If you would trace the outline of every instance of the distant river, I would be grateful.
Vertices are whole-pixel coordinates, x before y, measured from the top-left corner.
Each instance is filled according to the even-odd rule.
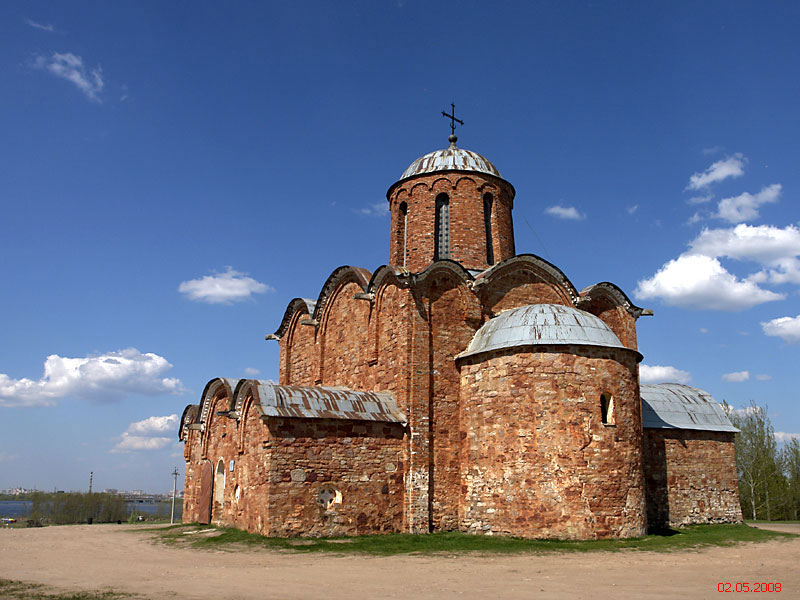
[[[153,515],[160,514],[168,518],[171,508],[171,502],[157,503],[148,503],[126,502],[128,513],[135,512],[139,514]],[[12,517],[17,518],[26,517],[29,513],[32,505],[32,501],[0,500],[0,517]],[[175,513],[176,511],[176,518],[180,518],[182,514],[182,503],[176,502]]]

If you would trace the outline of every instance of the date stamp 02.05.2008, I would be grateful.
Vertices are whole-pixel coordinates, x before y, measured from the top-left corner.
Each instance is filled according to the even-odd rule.
[[[760,593],[758,592],[771,593],[781,593],[781,583],[773,582],[719,582],[717,585],[717,591],[723,593]]]

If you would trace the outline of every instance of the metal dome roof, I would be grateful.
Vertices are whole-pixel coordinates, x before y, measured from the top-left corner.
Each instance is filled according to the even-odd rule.
[[[640,389],[642,404],[642,419],[644,428],[684,429],[711,431],[737,432],[738,430],[732,425],[721,406],[706,392],[700,389],[678,383],[663,383],[661,384],[641,384]]]
[[[477,153],[459,148],[452,142],[448,148],[429,153],[415,160],[405,171],[400,179],[402,180],[413,176],[440,171],[458,170],[463,171],[474,171],[489,174],[499,178],[501,177],[495,166],[485,158]]]
[[[587,312],[568,306],[549,304],[536,304],[521,307],[503,312],[485,323],[475,334],[467,350],[457,357],[461,358],[493,350],[518,346],[575,344],[619,348],[625,348],[613,331],[599,318]]]

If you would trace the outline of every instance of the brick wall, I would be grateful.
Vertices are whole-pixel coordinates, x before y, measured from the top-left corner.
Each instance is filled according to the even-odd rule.
[[[742,516],[738,494],[738,484],[733,433],[669,429],[645,429],[643,447],[649,528],[656,530],[668,526],[675,527],[696,523],[742,522]]]
[[[313,385],[318,371],[318,353],[316,345],[316,326],[299,324],[302,320],[311,318],[306,310],[298,310],[293,314],[286,332],[280,341],[281,351],[279,383],[285,385]]]
[[[461,435],[464,439],[460,518],[462,530],[476,533],[576,539],[638,536],[645,532],[645,511],[641,453],[641,417],[635,354],[629,351],[570,346],[540,347],[535,351],[515,349],[468,357],[461,362],[462,400]],[[609,393],[613,398],[612,424],[602,424],[600,394]]]
[[[404,464],[402,458],[403,427],[397,424],[336,420],[275,418],[268,421],[269,436],[264,451],[270,455],[268,514],[269,518],[269,535],[284,536],[307,535],[355,535],[401,531],[403,526],[403,496]],[[332,504],[327,511],[319,501],[320,491],[332,487],[341,494],[341,502]]]
[[[368,389],[362,385],[367,376],[367,337],[370,313],[370,305],[367,301],[353,299],[355,294],[363,292],[361,285],[353,280],[342,284],[333,292],[327,301],[321,320],[318,336],[320,340],[320,354],[323,364],[318,382],[324,385],[339,385],[357,389]]]
[[[405,266],[413,272],[420,272],[433,262],[435,243],[435,199],[442,192],[449,196],[450,224],[450,258],[459,262],[469,269],[483,269],[488,268],[485,220],[484,215],[484,195],[489,194],[492,198],[492,217],[491,222],[494,262],[499,262],[515,254],[512,214],[514,192],[510,185],[502,179],[477,173],[440,172],[409,179],[390,189],[389,195],[391,220],[390,229],[390,264]],[[407,207],[407,216],[404,238],[403,218],[401,206],[404,202]],[[403,254],[404,239],[406,244],[405,261]]]

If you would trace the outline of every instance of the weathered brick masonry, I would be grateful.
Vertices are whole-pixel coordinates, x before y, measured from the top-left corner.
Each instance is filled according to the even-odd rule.
[[[462,462],[462,498],[460,516],[461,526],[466,531],[509,534],[526,537],[551,537],[575,539],[636,536],[645,533],[645,512],[641,457],[642,432],[635,352],[592,347],[558,346],[502,350],[464,359],[462,366],[462,435],[467,439]],[[614,397],[613,415],[607,424],[602,422],[601,394]]]
[[[741,522],[742,516],[739,500],[733,433],[712,431],[696,431],[681,429],[645,429],[643,451],[645,470],[649,527],[655,530],[667,527],[678,527],[694,523],[712,523]]]
[[[373,272],[350,266],[335,268],[315,300],[294,298],[272,338],[280,342],[279,382],[215,379],[208,384],[199,404],[186,407],[179,434],[185,445],[186,473],[184,520],[224,524],[267,535],[343,535],[460,530],[473,533],[580,539],[642,535],[647,525],[740,520],[731,433],[657,429],[642,430],[636,323],[643,313],[616,285],[604,282],[579,291],[557,267],[534,255],[515,255],[512,212],[516,191],[484,157],[456,147],[454,137],[450,147],[419,158],[387,192],[390,214],[390,264]],[[679,405],[690,411],[703,399]]]

